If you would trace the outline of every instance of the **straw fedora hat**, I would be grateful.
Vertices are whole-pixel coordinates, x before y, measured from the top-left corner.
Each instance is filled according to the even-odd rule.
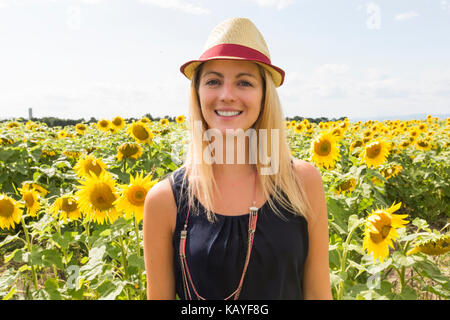
[[[269,71],[276,87],[278,87],[284,82],[285,72],[271,63],[269,51],[266,43],[262,35],[252,21],[246,18],[242,18],[238,17],[225,20],[213,29],[204,47],[203,53],[199,59],[188,61],[180,67],[180,71],[189,79],[192,79],[196,69],[201,63],[211,60],[225,59],[253,61]]]

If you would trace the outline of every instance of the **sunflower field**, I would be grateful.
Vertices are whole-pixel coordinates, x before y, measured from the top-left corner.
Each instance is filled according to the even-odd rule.
[[[151,187],[181,165],[185,154],[188,134],[184,116],[179,116],[174,123],[165,119],[155,123],[146,118],[128,123],[120,117],[92,124],[80,123],[74,126],[51,127],[39,122],[6,121],[0,124],[0,299],[146,299],[146,280],[142,239],[143,204],[146,194]],[[450,213],[450,120],[429,116],[423,120],[399,121],[372,121],[351,123],[347,120],[315,124],[307,121],[285,121],[288,140],[294,157],[312,162],[322,172],[329,217],[329,250],[332,293],[334,299],[448,299],[450,295],[449,249],[450,245],[449,221]]]

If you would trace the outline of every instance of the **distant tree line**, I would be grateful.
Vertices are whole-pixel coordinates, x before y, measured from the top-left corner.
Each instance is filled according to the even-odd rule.
[[[88,121],[83,118],[75,120],[76,119],[62,119],[54,117],[44,117],[40,118],[32,118],[31,121],[37,122],[46,123],[48,127],[53,127],[58,126],[62,127],[69,126],[73,126],[79,123],[96,123],[100,120],[93,117],[91,117]],[[346,117],[335,118],[329,119],[325,117],[315,118],[307,118],[299,116],[293,117],[286,117],[286,121],[290,121],[294,120],[298,122],[302,121],[306,119],[311,123],[319,124],[321,122],[335,121],[344,120]],[[174,122],[176,117],[172,117],[168,115],[161,117],[153,117],[149,112],[143,116],[152,121],[159,121],[164,118],[170,121]],[[21,118],[14,118],[15,121],[27,122],[29,119]],[[132,118],[126,118],[125,121],[128,122],[137,121],[140,119]],[[1,122],[11,121],[11,119],[2,119]]]

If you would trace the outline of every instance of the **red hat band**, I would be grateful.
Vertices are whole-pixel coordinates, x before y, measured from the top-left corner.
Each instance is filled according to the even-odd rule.
[[[271,62],[269,58],[260,52],[251,48],[245,46],[234,44],[221,44],[214,46],[204,52],[198,60],[207,60],[211,58],[218,57],[232,57],[241,58],[247,60],[252,60],[261,62],[266,64],[271,65]]]

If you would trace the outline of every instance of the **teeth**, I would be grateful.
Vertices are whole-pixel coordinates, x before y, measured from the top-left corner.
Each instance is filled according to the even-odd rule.
[[[235,116],[241,113],[240,111],[220,111],[216,110],[217,111],[215,112],[221,116]]]

